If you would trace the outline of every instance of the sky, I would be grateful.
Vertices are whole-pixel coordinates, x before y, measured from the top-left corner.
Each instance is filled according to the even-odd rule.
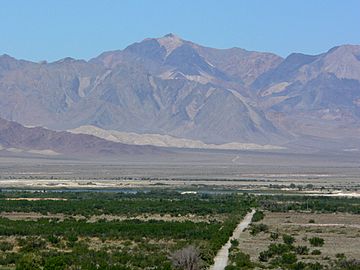
[[[105,51],[120,49],[149,37],[160,37],[171,32],[186,40],[210,47],[221,48],[239,47],[249,50],[272,52],[285,57],[294,51],[309,54],[318,54],[326,51],[335,46],[343,44],[360,44],[360,0],[209,0],[0,0],[0,54],[8,54],[16,58],[37,61],[45,60],[53,61],[67,57],[87,60]]]

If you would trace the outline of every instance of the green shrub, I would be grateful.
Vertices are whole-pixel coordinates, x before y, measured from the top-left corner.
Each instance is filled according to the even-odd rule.
[[[313,246],[318,247],[320,247],[324,245],[324,239],[319,237],[313,237],[309,239],[309,243]]]
[[[22,255],[21,255],[17,252],[7,252],[6,254],[2,254],[2,256],[0,256],[0,265],[2,266],[9,265],[13,265],[20,259]]]
[[[312,251],[311,254],[312,255],[321,255],[321,251],[317,249],[316,249]]]
[[[275,232],[271,232],[270,237],[272,241],[276,241],[279,237],[279,233]]]
[[[42,269],[41,266],[41,259],[39,256],[32,253],[28,253],[30,254],[25,254],[16,264],[16,270],[38,270]]]
[[[238,270],[239,268],[237,266],[231,265],[227,265],[225,268],[225,270]]]
[[[295,238],[294,237],[290,235],[284,234],[282,238],[283,238],[283,242],[288,245],[292,245],[295,241]]]
[[[295,248],[295,252],[300,255],[307,255],[309,252],[309,248],[306,246],[296,246]]]
[[[260,252],[259,256],[259,260],[262,262],[268,262],[268,260],[272,257],[272,253],[269,251],[268,250]]]
[[[61,270],[66,269],[66,263],[64,257],[63,257],[57,256],[59,257],[51,257],[47,259],[44,266],[44,270]]]
[[[48,241],[52,244],[58,244],[60,242],[59,238],[53,235],[49,235],[48,237]]]
[[[306,269],[306,263],[300,261],[300,262],[295,263],[292,267],[291,269],[294,270],[302,270]]]
[[[78,241],[78,237],[74,234],[70,234],[67,238],[69,242],[74,242]]]
[[[237,239],[233,239],[230,241],[232,246],[237,247],[239,245],[239,241]]]
[[[282,253],[281,259],[281,263],[284,264],[288,265],[293,264],[297,262],[297,258],[295,254],[293,253],[284,253],[283,255]]]
[[[318,262],[314,263],[308,263],[307,265],[307,269],[312,270],[319,270],[323,269],[323,266]]]
[[[314,219],[310,219],[308,222],[308,223],[313,224],[315,223],[315,220]]]
[[[252,218],[251,222],[257,222],[263,219],[265,215],[264,215],[263,211],[257,210],[254,214]]]
[[[355,259],[351,259],[347,260],[344,258],[345,259],[341,259],[337,264],[338,268],[342,270],[359,270],[360,268],[360,260]]]
[[[269,245],[268,250],[270,253],[271,254],[277,255],[281,255],[285,253],[290,251],[291,249],[291,247],[289,245],[285,244],[280,244],[282,243],[276,244],[273,243]]]
[[[0,250],[4,252],[7,251],[12,250],[14,246],[12,243],[4,241],[5,242],[0,242]]]
[[[268,229],[268,225],[262,223],[260,224],[251,224],[250,229],[250,234],[254,236],[260,233],[261,232],[268,232],[269,228]]]
[[[254,266],[250,259],[250,255],[242,252],[237,252],[235,256],[232,261],[236,266],[237,267],[241,269],[250,269],[254,267]]]
[[[46,242],[42,239],[38,237],[27,237],[29,238],[21,239],[19,242],[21,249],[19,249],[23,252],[35,252],[33,251],[44,249],[46,246]]]
[[[346,257],[344,253],[338,253],[334,256],[338,259],[346,259]]]

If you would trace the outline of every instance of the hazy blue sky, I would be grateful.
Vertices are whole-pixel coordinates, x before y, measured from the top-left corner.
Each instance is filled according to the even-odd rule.
[[[108,50],[121,49],[132,43],[148,37],[159,37],[171,32],[184,38],[207,46],[220,48],[239,47],[250,50],[269,51],[285,56],[294,51],[312,54],[323,52],[336,45],[348,43],[360,45],[360,0],[234,0],[75,0],[1,0],[0,5],[0,54],[6,53],[18,58],[38,61],[44,59],[52,61],[66,56],[88,59]]]

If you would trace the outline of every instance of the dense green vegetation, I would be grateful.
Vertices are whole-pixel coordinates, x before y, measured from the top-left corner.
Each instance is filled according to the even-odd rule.
[[[356,214],[360,214],[360,198],[351,198],[343,197],[345,198],[329,197],[320,197],[298,196],[289,196],[277,195],[275,196],[263,196],[259,197],[259,203],[263,209],[270,211],[277,212],[300,211],[307,211],[327,213],[346,212]]]
[[[0,212],[34,212],[43,214],[45,218],[41,218],[37,220],[12,220],[5,218],[0,218],[0,265],[21,269],[148,269],[175,269],[170,259],[170,254],[186,246],[191,245],[197,247],[200,253],[201,261],[204,268],[210,265],[216,253],[227,240],[240,220],[256,203],[256,198],[246,195],[183,195],[172,192],[152,192],[135,194],[115,193],[3,193],[0,208]],[[79,216],[88,217],[101,214],[120,215],[121,219],[109,220],[103,219],[91,221],[87,218],[75,218]],[[27,197],[46,198],[62,198],[67,200],[46,200],[42,201],[14,200],[4,200],[8,198],[29,198]],[[153,213],[158,216],[171,215],[173,219],[151,219]],[[61,219],[47,217],[48,213],[63,214],[65,218]],[[138,215],[146,215],[148,219],[138,219]],[[9,236],[15,239],[11,242],[5,241]],[[190,217],[203,217],[202,220],[194,220]]]
[[[85,220],[81,220],[77,221],[73,219],[69,219],[60,222],[56,220],[42,219],[35,221],[16,221],[0,218],[0,235],[7,236],[13,235],[18,236],[28,236],[37,235],[47,237],[53,235],[57,236],[62,235],[69,235],[73,234],[84,237],[88,236],[101,237],[103,234],[110,238],[119,239],[140,239],[143,237],[147,237],[159,239],[209,239],[213,236],[214,232],[218,231],[223,224],[217,222],[213,222],[209,224],[204,222],[195,223],[190,221],[179,222],[150,220],[150,221],[131,220],[117,221],[102,221],[90,223]]]
[[[286,269],[324,269],[324,264],[302,261],[301,256],[322,256],[323,239],[314,237],[309,239],[306,245],[297,243],[293,235],[280,233],[276,230],[272,231],[263,221],[266,211],[282,212],[295,211],[360,213],[360,199],[292,196],[271,196],[204,194],[181,194],[177,192],[153,191],[144,193],[80,192],[0,192],[0,213],[34,213],[41,214],[42,218],[34,220],[0,218],[0,269],[120,269],[124,270],[157,269],[176,269],[170,256],[192,245],[198,253],[201,269],[206,269],[211,264],[216,253],[229,238],[240,219],[252,208],[258,208],[252,219],[249,231],[252,236],[258,235],[267,237],[271,242],[265,251],[261,252],[257,261],[252,261],[248,254],[243,253],[237,241],[232,241],[228,270],[261,268]],[[333,269],[346,270],[359,269],[359,262],[340,256],[331,262]],[[16,198],[58,198],[64,200],[8,200]],[[111,215],[114,219],[107,219],[105,215],[95,219],[90,219],[104,214]],[[61,215],[61,218],[50,217],[53,214]]]
[[[0,205],[0,212],[38,212],[43,214],[52,213],[60,213],[72,215],[82,215],[87,216],[104,214],[123,215],[127,215],[131,216],[141,214],[164,214],[181,215],[194,214],[199,215],[228,214],[242,208],[245,200],[247,206],[255,204],[255,199],[250,196],[222,195],[211,196],[206,194],[200,195],[191,195],[193,194],[182,195],[176,192],[156,192],[129,194],[123,193],[72,193],[17,193],[13,194],[3,193]],[[50,197],[59,197],[67,200],[55,201],[51,200],[37,201],[15,200],[4,200],[5,196],[13,198]]]

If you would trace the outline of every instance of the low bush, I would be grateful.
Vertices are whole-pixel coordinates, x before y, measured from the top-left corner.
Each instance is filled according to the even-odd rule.
[[[317,249],[316,249],[312,251],[311,254],[312,255],[321,255],[321,251]]]
[[[250,255],[244,253],[240,251],[241,252],[236,253],[236,254],[232,260],[232,261],[238,269],[250,269],[254,267],[254,266],[250,259]]]
[[[359,270],[360,268],[360,260],[358,259],[341,259],[337,264],[338,268],[342,270]]]
[[[21,252],[34,252],[38,250],[44,249],[46,246],[46,242],[42,239],[39,237],[27,237],[29,238],[19,240],[19,244],[21,247]]]
[[[307,255],[309,252],[309,248],[306,246],[296,246],[295,249],[294,249],[297,254],[302,255]]]
[[[269,251],[268,250],[260,252],[259,256],[259,260],[262,262],[268,262],[268,261],[272,256],[273,254]]]
[[[47,239],[48,239],[48,241],[52,244],[58,244],[60,241],[61,240],[57,237],[53,235],[49,235]]]
[[[250,234],[254,236],[262,232],[268,232],[269,230],[268,225],[262,223],[260,224],[251,224],[250,229]]]
[[[314,263],[309,263],[307,264],[307,268],[305,269],[314,270],[319,270],[323,269],[323,265],[322,265],[318,262]]]
[[[282,253],[281,259],[281,263],[286,265],[290,265],[296,263],[297,261],[297,259],[296,254],[292,253],[284,253],[283,255]]]
[[[293,248],[286,244],[282,244],[280,243],[278,244],[270,244],[268,248],[268,252],[269,250],[270,254],[277,255],[281,255],[285,253],[290,251]]]
[[[313,224],[315,223],[315,220],[314,219],[310,219],[308,222],[308,223]]]
[[[257,210],[254,214],[251,221],[253,222],[257,222],[262,220],[263,219],[265,215],[264,215],[263,211]]]
[[[279,237],[279,233],[275,232],[271,232],[270,237],[272,241],[276,241]]]
[[[319,237],[313,237],[309,239],[309,242],[312,246],[317,247],[322,247],[324,244],[324,239]]]
[[[4,252],[7,251],[12,250],[14,246],[12,243],[5,241],[4,242],[0,242],[0,250]]]
[[[290,235],[284,234],[282,238],[283,238],[283,242],[288,245],[292,245],[295,241],[295,238],[294,237]]]

